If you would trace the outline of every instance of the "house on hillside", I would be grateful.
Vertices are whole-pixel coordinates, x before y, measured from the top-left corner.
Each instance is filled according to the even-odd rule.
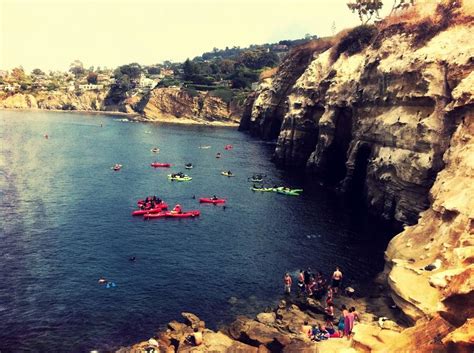
[[[174,70],[170,69],[162,68],[160,71],[160,78],[169,77],[174,77]]]
[[[4,89],[4,91],[11,92],[15,92],[19,91],[19,90],[21,86],[17,83],[12,83],[14,84],[5,84]]]
[[[81,84],[80,83],[79,88],[81,91],[94,90],[102,90],[104,87],[104,85],[100,84]]]
[[[139,87],[143,89],[151,89],[155,88],[159,81],[145,77],[146,76],[142,74],[140,77],[138,84]]]

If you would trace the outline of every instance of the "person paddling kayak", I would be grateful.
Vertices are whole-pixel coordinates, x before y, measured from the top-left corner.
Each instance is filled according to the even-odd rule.
[[[181,205],[177,204],[172,210],[171,212],[175,214],[181,214],[182,212],[182,210]]]

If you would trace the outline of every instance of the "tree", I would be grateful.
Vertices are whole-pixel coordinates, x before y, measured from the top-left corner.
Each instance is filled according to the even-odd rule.
[[[98,74],[94,72],[89,72],[87,78],[87,82],[90,84],[97,84],[98,80]]]
[[[353,0],[346,4],[353,13],[357,12],[357,13],[362,24],[366,24],[373,18],[374,14],[376,18],[379,18],[379,10],[383,7],[383,2],[380,0]]]
[[[20,66],[13,69],[12,70],[11,76],[17,81],[21,81],[25,79],[26,77],[23,67]]]
[[[193,78],[198,72],[195,64],[188,58],[183,64],[183,79],[186,81],[192,81]]]
[[[75,60],[74,62],[70,64],[70,69],[68,70],[76,76],[76,78],[81,76],[84,75],[85,71],[83,65],[83,63],[79,60]]]
[[[132,63],[127,65],[123,65],[119,67],[115,70],[114,75],[116,80],[120,80],[122,75],[126,75],[132,82],[137,80],[139,79],[142,72],[142,70],[141,66],[137,63]]]
[[[239,57],[239,61],[249,68],[254,69],[260,69],[264,67],[273,67],[277,65],[279,61],[278,55],[276,53],[262,49],[258,49],[256,50],[248,50],[241,53]]]
[[[45,74],[41,69],[37,68],[35,68],[32,72],[33,75],[38,76],[45,75]]]

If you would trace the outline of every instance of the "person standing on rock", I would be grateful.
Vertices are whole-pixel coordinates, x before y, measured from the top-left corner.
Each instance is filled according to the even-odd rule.
[[[299,290],[299,295],[301,295],[304,289],[304,275],[303,270],[300,269],[298,276],[298,281],[297,285]]]
[[[310,287],[309,289],[311,278],[311,270],[308,266],[308,269],[304,271],[303,276],[304,274],[304,281],[306,293],[309,295],[310,291]]]
[[[292,279],[289,273],[286,273],[284,277],[284,282],[285,294],[289,294],[291,293]]]
[[[345,318],[348,314],[349,313],[346,306],[344,305],[342,305],[341,310],[341,316],[339,317],[338,326],[338,330],[340,337],[343,337],[344,335],[345,322]]]
[[[343,277],[342,272],[341,272],[339,267],[337,266],[332,276],[332,288],[334,289],[334,293],[337,294],[338,292],[338,288],[340,287],[341,281]]]
[[[349,309],[348,313],[345,317],[344,322],[344,335],[348,338],[346,339],[350,339],[350,335],[351,336],[354,323],[354,316],[352,308],[350,309]]]

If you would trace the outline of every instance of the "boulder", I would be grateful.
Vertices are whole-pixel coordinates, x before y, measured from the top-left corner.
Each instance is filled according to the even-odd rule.
[[[266,325],[271,325],[275,323],[276,318],[276,314],[273,312],[269,313],[259,313],[257,316],[257,321]]]
[[[301,353],[317,353],[319,352],[318,347],[316,342],[305,341],[299,340],[293,340],[285,347],[284,348],[282,352],[285,353],[292,353],[296,352]]]
[[[185,320],[185,324],[186,324],[194,328],[197,327],[204,328],[205,326],[205,322],[201,320],[194,314],[187,312],[182,312],[181,315]]]

